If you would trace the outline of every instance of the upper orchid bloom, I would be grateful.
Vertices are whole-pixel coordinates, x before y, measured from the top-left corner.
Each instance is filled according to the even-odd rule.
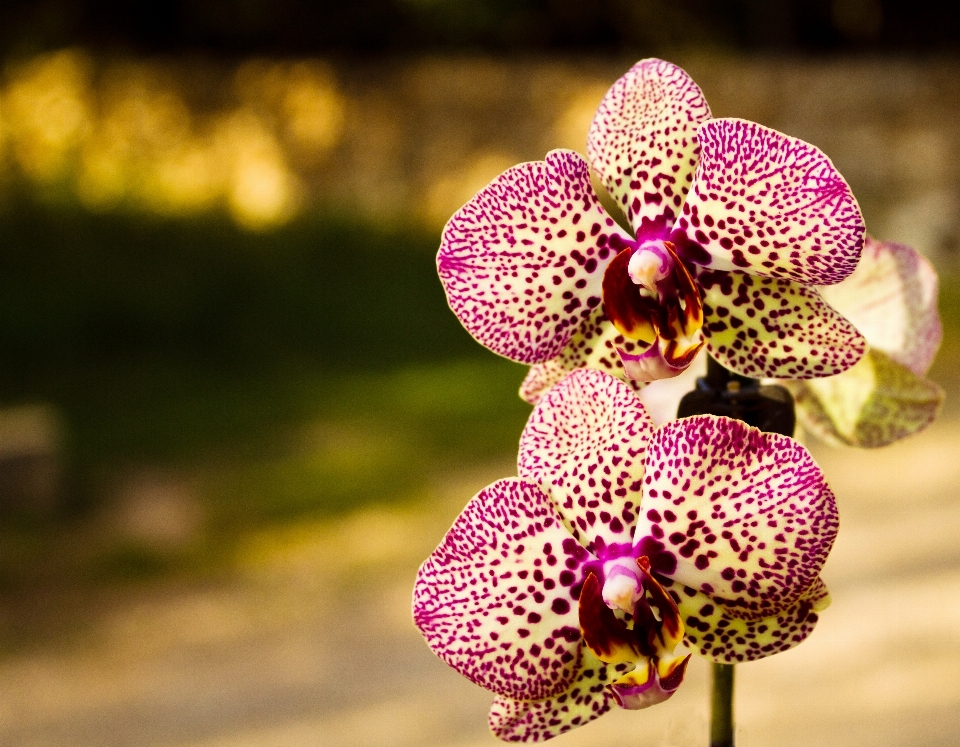
[[[626,384],[598,370],[575,370],[541,399],[522,434],[517,477],[499,481],[474,497],[418,574],[414,595],[414,620],[433,650],[460,673],[496,694],[489,720],[494,734],[507,741],[542,741],[596,718],[616,704],[634,710],[667,700],[681,683],[688,659],[679,642],[713,661],[731,663],[761,658],[798,645],[812,630],[829,597],[818,575],[837,532],[834,498],[809,454],[790,438],[761,432],[732,419],[704,415],[673,422],[655,431],[642,403]]]
[[[908,246],[867,238],[858,270],[840,284],[821,289],[826,300],[859,328],[871,347],[868,352],[853,368],[832,377],[805,381],[775,380],[793,392],[798,420],[807,430],[828,441],[858,447],[882,447],[922,429],[934,420],[944,397],[941,388],[925,378],[941,341],[942,331],[937,305],[938,282],[936,272],[928,260]],[[681,397],[693,388],[696,377],[706,374],[706,357],[701,354],[682,376],[649,385],[639,395],[656,424],[675,418]]]
[[[815,286],[839,283],[855,269],[863,244],[863,219],[850,189],[825,155],[811,145],[762,126],[737,119],[713,119],[700,90],[683,70],[660,59],[640,61],[610,89],[601,103],[587,138],[588,163],[572,151],[551,151],[544,162],[523,163],[503,173],[452,217],[443,231],[437,266],[451,307],[475,339],[506,358],[539,366],[534,378],[587,366],[605,369],[642,383],[679,374],[704,346],[727,367],[745,375],[808,378],[836,374],[855,364],[866,347],[855,328],[821,300]],[[628,234],[602,209],[590,183],[591,170],[623,209],[633,229]]]

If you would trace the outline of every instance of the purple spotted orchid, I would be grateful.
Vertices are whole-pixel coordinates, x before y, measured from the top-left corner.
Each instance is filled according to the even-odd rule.
[[[794,394],[798,421],[806,430],[831,443],[868,448],[888,445],[929,425],[935,418],[945,396],[939,386],[923,377],[931,366],[943,334],[937,307],[938,282],[936,272],[928,260],[909,246],[867,238],[861,260],[855,272],[839,284],[821,289],[824,298],[858,328],[871,347],[857,365],[835,376],[804,381],[777,380]],[[706,373],[706,358],[702,353],[683,375],[670,380],[654,382],[639,394],[656,424],[675,418],[681,397],[694,386],[695,378]]]
[[[579,369],[550,390],[536,406],[521,437],[517,476],[494,483],[472,499],[418,574],[414,594],[414,619],[433,651],[459,672],[496,695],[488,720],[495,735],[507,741],[543,741],[592,720],[616,705],[635,710],[667,700],[682,682],[688,658],[679,643],[715,662],[731,663],[758,659],[798,645],[812,630],[829,597],[818,575],[838,531],[834,498],[810,455],[790,437],[763,433],[738,421],[714,416],[697,416],[669,423],[656,430],[639,399],[626,383],[595,369]]]
[[[455,214],[444,229],[437,265],[451,307],[469,332],[489,349],[513,360],[534,365],[528,387],[531,391],[571,370],[585,366],[606,369],[640,383],[670,377],[686,369],[703,346],[726,367],[745,375],[803,379],[837,374],[857,363],[866,345],[854,327],[823,301],[815,287],[839,283],[855,269],[863,244],[863,221],[855,198],[828,158],[813,146],[760,125],[736,119],[713,119],[699,88],[682,69],[659,59],[641,61],[609,89],[588,132],[588,162],[573,151],[551,151],[543,162],[523,163],[503,173]],[[633,233],[622,230],[600,204],[591,184],[591,171],[623,209]]]

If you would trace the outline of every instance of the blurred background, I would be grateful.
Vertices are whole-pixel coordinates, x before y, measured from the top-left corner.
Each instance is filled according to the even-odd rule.
[[[740,669],[741,745],[955,745],[960,737],[960,405],[960,291],[960,8],[913,0],[599,0],[355,0],[349,3],[268,0],[7,0],[0,4],[0,746],[209,747],[493,745],[484,721],[490,698],[433,658],[408,619],[412,576],[471,494],[513,471],[517,439],[529,409],[515,394],[525,370],[476,346],[447,309],[433,264],[441,229],[449,216],[502,169],[562,146],[582,151],[590,119],[605,90],[640,57],[658,55],[682,65],[702,87],[715,115],[751,119],[814,143],[830,156],[854,188],[873,236],[915,245],[939,266],[945,341],[932,375],[949,393],[941,421],[927,432],[881,452],[863,453],[810,444],[839,495],[844,530],[825,573],[836,600],[814,637],[797,650]],[[649,713],[612,715],[554,744],[705,745],[707,669],[697,661],[678,697]]]

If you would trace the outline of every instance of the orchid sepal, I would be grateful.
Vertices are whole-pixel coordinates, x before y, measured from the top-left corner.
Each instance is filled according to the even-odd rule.
[[[923,378],[882,351],[872,348],[856,366],[833,377],[818,380],[784,382],[794,396],[799,421],[804,428],[826,442],[863,448],[876,448],[888,445],[924,429],[936,419],[944,400],[944,391],[935,383]]]

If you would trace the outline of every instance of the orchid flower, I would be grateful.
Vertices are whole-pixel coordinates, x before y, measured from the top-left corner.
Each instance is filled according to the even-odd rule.
[[[943,400],[942,389],[925,378],[941,341],[942,331],[937,305],[938,282],[935,269],[922,255],[908,246],[867,238],[861,260],[855,272],[840,284],[821,289],[825,299],[859,329],[871,347],[868,352],[853,368],[832,377],[805,381],[777,380],[794,394],[798,421],[809,431],[828,442],[861,447],[880,447],[921,430],[933,421]],[[706,359],[702,354],[681,377],[652,383],[639,394],[656,424],[675,418],[681,397],[694,386],[695,378],[706,373]]]
[[[818,575],[837,532],[837,514],[833,496],[808,452],[791,438],[761,432],[733,419],[702,415],[668,423],[655,431],[641,401],[626,383],[596,369],[580,369],[551,389],[534,409],[521,437],[517,476],[490,485],[471,500],[433,554],[421,565],[414,592],[414,620],[432,649],[459,673],[496,694],[489,719],[494,734],[507,741],[543,741],[604,714],[615,704],[631,710],[666,701],[681,684],[689,656],[679,642],[714,662],[732,663],[757,659],[794,647],[811,632],[829,597]]]
[[[938,281],[936,272],[928,260],[909,246],[867,239],[860,265],[854,273],[840,284],[822,289],[823,297],[857,327],[870,345],[869,353],[852,368],[835,376],[819,380],[784,382],[795,396],[798,417],[805,428],[827,441],[862,447],[884,446],[920,430],[933,421],[945,396],[940,387],[925,378],[940,345],[942,329],[937,308]]]
[[[590,128],[587,145],[588,162],[574,151],[552,150],[544,161],[520,164],[504,172],[459,210],[445,226],[437,261],[449,304],[469,332],[483,345],[512,360],[535,365],[530,386],[583,366],[605,369],[641,383],[682,373],[703,346],[726,367],[745,375],[803,379],[837,374],[857,363],[866,346],[855,328],[821,299],[816,287],[840,282],[855,269],[863,244],[863,219],[849,187],[827,157],[814,146],[760,125],[737,119],[713,119],[700,90],[683,70],[663,60],[649,59],[639,62],[606,93]],[[591,171],[623,209],[633,233],[625,232],[601,206],[591,184]]]

